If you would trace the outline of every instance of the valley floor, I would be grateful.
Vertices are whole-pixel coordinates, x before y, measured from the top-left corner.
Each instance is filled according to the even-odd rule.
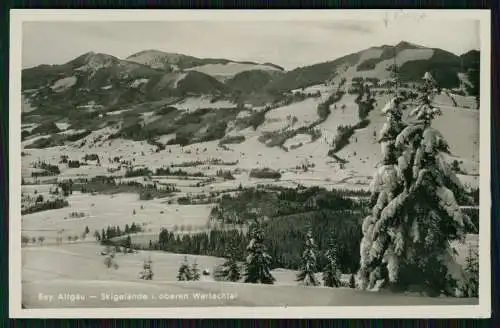
[[[277,269],[272,272],[278,282],[274,285],[268,285],[222,282],[214,281],[211,276],[202,276],[199,282],[176,282],[177,270],[185,255],[153,251],[141,251],[135,254],[119,255],[115,257],[119,269],[107,269],[103,263],[104,257],[99,254],[103,247],[92,243],[81,243],[56,246],[47,246],[27,247],[23,249],[22,302],[26,308],[65,308],[69,307],[86,308],[154,307],[255,306],[376,306],[421,305],[471,305],[478,304],[478,299],[451,298],[442,297],[432,298],[415,295],[395,294],[384,292],[373,293],[346,288],[306,287],[300,286],[294,281],[296,272],[290,270]],[[201,269],[208,268],[212,270],[215,265],[222,263],[224,259],[206,256],[186,255],[191,264],[195,259]],[[151,259],[153,263],[154,280],[148,281],[140,280],[137,274],[141,271],[143,260]]]

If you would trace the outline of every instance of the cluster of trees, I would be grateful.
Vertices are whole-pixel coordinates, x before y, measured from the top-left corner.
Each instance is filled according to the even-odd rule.
[[[349,140],[357,129],[362,129],[369,125],[370,122],[371,121],[365,118],[353,126],[347,125],[341,125],[337,127],[337,134],[334,139],[332,143],[333,144],[333,148],[329,150],[328,155],[329,156],[333,157],[334,154],[342,149],[349,144]]]
[[[31,242],[32,244],[36,244],[37,242],[41,244],[45,241],[45,237],[43,236],[35,237],[31,237],[24,235],[22,235],[21,238],[21,242],[23,246],[25,246]]]
[[[367,117],[371,110],[373,110],[374,106],[375,100],[371,95],[370,88],[364,85],[360,85],[359,91],[358,95],[355,100],[358,106],[358,115],[360,120],[364,120]]]
[[[84,138],[92,133],[92,130],[86,130],[84,131],[72,134],[65,135],[65,139],[68,141],[73,142],[81,139]]]
[[[276,190],[265,189],[261,188],[247,188],[242,190],[236,195],[225,194],[219,199],[218,204],[211,211],[210,218],[226,224],[238,224],[251,222],[257,219],[259,215],[274,218],[293,215],[304,214],[308,214],[322,210],[341,212],[346,211],[353,211],[359,208],[358,203],[348,198],[340,192],[336,190],[328,191],[326,189],[317,187],[305,188],[299,187],[295,189],[280,187],[275,187]]]
[[[60,181],[62,182],[58,183],[58,187],[61,188],[62,192],[64,197],[67,197],[72,194],[73,190],[73,186],[74,184],[72,180],[73,179],[70,179],[66,181]]]
[[[245,136],[230,136],[223,138],[219,143],[219,145],[232,144],[237,144],[241,143],[245,141]]]
[[[59,165],[54,165],[47,163],[43,161],[40,161],[35,163],[34,167],[37,168],[44,170],[45,171],[39,172],[32,172],[32,177],[41,176],[49,176],[56,175],[60,174],[60,170],[58,166]]]
[[[58,198],[50,200],[46,200],[42,202],[37,202],[31,206],[23,207],[20,214],[24,215],[28,214],[42,211],[46,210],[50,210],[57,209],[69,206],[69,202],[64,199]]]
[[[68,160],[67,163],[68,168],[79,168],[82,164],[77,160]]]
[[[69,215],[70,218],[82,218],[86,216],[85,213],[81,212],[71,212]]]
[[[252,169],[250,172],[249,176],[252,178],[272,179],[280,179],[281,177],[281,173],[277,171],[275,171],[269,168],[264,168],[260,169]]]
[[[106,245],[110,245],[115,243],[110,240],[116,237],[120,237],[126,235],[136,233],[143,231],[141,226],[134,222],[129,226],[127,223],[123,229],[118,226],[109,226],[105,229],[103,228],[99,234],[98,230],[94,231],[94,236],[101,244]],[[132,245],[128,245],[129,248]],[[128,236],[129,241],[130,236]]]
[[[337,133],[333,141],[333,147],[332,151],[337,152],[349,144],[349,138],[354,134],[355,130],[352,126],[348,125],[339,125],[337,128]]]
[[[110,193],[125,192],[138,193],[140,200],[148,200],[157,197],[163,197],[177,191],[174,185],[159,185],[156,183],[143,184],[136,181],[129,181],[118,183],[116,181],[113,177],[101,176],[97,176],[89,180],[87,180],[80,183],[78,185],[82,193],[95,192]]]
[[[313,163],[306,163],[308,164],[297,165],[296,168],[298,170],[302,170],[306,172],[310,169],[308,168],[314,168],[315,166],[315,164]]]
[[[330,106],[340,100],[344,94],[344,92],[340,90],[337,90],[337,91],[331,94],[326,101],[323,102],[318,105],[317,110],[318,116],[320,117],[320,121],[325,121],[331,113]]]
[[[155,175],[160,176],[180,176],[185,177],[189,176],[198,177],[202,177],[206,176],[201,172],[197,172],[191,173],[184,171],[180,169],[174,170],[169,167],[161,167],[156,169],[155,174]]]
[[[134,169],[128,169],[125,173],[125,177],[135,177],[148,176],[152,175],[152,171],[150,169],[146,168],[138,168]]]
[[[31,132],[32,135],[40,134],[41,135],[48,134],[52,134],[60,132],[60,130],[54,122],[46,122],[48,123],[43,123],[33,129]]]
[[[228,180],[235,180],[235,177],[233,176],[231,171],[227,170],[219,170],[216,172],[216,176]]]
[[[154,139],[150,138],[151,139],[147,139],[147,143],[151,145],[156,146],[155,152],[159,152],[165,149],[166,148],[164,144],[161,143]]]
[[[100,161],[99,156],[96,154],[85,154],[83,160],[86,161],[97,161],[99,163]]]
[[[247,234],[236,230],[222,231],[212,230],[207,238],[199,238],[203,235],[185,235],[181,237],[165,230],[160,234],[160,242],[156,245],[163,249],[173,242],[182,240],[191,241],[192,251],[196,251],[197,241],[201,241],[201,249],[210,249],[210,244],[217,248],[221,255],[212,255],[226,257],[226,261],[221,265],[216,267],[214,271],[214,278],[219,281],[223,280],[236,282],[242,280],[246,283],[254,283],[273,284],[276,280],[271,273],[272,269],[278,267],[283,267],[291,269],[298,269],[297,281],[303,284],[316,286],[320,284],[317,277],[317,273],[322,273],[325,287],[341,287],[340,275],[343,268],[340,264],[338,257],[338,246],[336,235],[331,234],[324,250],[319,250],[315,243],[312,230],[307,231],[305,241],[293,240],[298,244],[297,262],[295,267],[281,266],[281,263],[276,263],[273,249],[274,243],[269,241],[269,231],[262,222],[257,221],[251,224]],[[192,278],[192,271],[186,259],[179,269],[178,280],[197,280]],[[354,276],[351,275],[350,287],[354,288]],[[213,239],[221,237],[222,244]]]
[[[177,276],[177,280],[180,281],[195,281],[200,280],[200,271],[196,262],[196,259],[192,265],[188,263],[187,256],[184,256],[184,261],[179,268]]]
[[[279,105],[274,105],[272,106],[268,105],[262,110],[253,110],[249,116],[241,117],[236,120],[236,125],[240,128],[251,127],[255,130],[262,124],[266,121],[265,120],[266,113],[275,108],[279,107]]]
[[[299,269],[301,264],[302,246],[305,234],[308,230],[308,221],[312,227],[312,236],[317,242],[318,249],[324,254],[328,249],[333,234],[338,246],[337,256],[338,266],[342,272],[356,272],[359,264],[359,243],[361,239],[361,230],[359,226],[360,215],[349,211],[342,212],[320,211],[321,212],[306,213],[280,218],[274,218],[262,223],[261,227],[266,238],[263,242],[272,258],[270,265],[273,268]],[[180,235],[165,229],[161,232],[157,243],[150,242],[149,248],[178,253],[224,257],[231,252],[237,261],[244,261],[246,257],[246,248],[250,241],[249,236],[242,230],[231,228],[228,224],[219,229],[213,229],[209,231]],[[328,262],[328,258],[321,255],[318,259],[318,268],[324,268]]]

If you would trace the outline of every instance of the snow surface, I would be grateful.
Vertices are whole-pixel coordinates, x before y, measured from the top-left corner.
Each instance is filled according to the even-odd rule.
[[[76,130],[74,129],[68,129],[70,130],[65,130],[58,133],[58,134],[63,135],[73,135],[85,132],[87,130],[83,129]]]
[[[54,242],[59,229],[64,229],[64,233],[71,236],[75,235],[80,236],[88,225],[92,235],[95,230],[99,231],[108,226],[118,226],[122,229],[133,222],[142,226],[145,232],[159,233],[162,228],[172,229],[175,225],[199,229],[206,226],[212,205],[189,205],[167,204],[165,199],[157,199],[146,201],[141,201],[137,194],[122,193],[113,195],[100,195],[82,194],[76,190],[68,198],[69,207],[54,210],[38,212],[24,215],[22,227],[23,233],[31,237],[44,235],[47,243]],[[85,213],[85,218],[71,219],[70,212],[80,212]],[[49,192],[38,186],[31,186],[39,192]],[[135,209],[136,215],[132,214]],[[25,192],[29,190],[24,188]]]
[[[279,69],[275,67],[266,65],[247,64],[241,63],[230,62],[226,64],[208,64],[200,66],[193,67],[185,70],[192,70],[207,74],[213,76],[230,77],[242,72],[247,71],[255,70],[274,71],[279,71]]]
[[[317,113],[317,105],[322,101],[318,98],[308,98],[308,99],[285,106],[274,109],[266,113],[266,121],[263,125],[259,126],[259,130],[263,132],[268,132],[277,131],[290,128],[297,129],[301,127],[309,125],[320,118]],[[297,118],[297,122],[293,123],[293,118]]]
[[[223,263],[224,259],[212,257],[177,254],[154,251],[141,251],[135,254],[116,254],[115,259],[119,269],[107,269],[103,263],[104,257],[98,254],[104,248],[92,243],[66,244],[59,246],[29,246],[24,248],[22,258],[23,265],[22,302],[28,308],[75,307],[173,307],[196,306],[315,306],[410,305],[445,305],[478,304],[476,299],[462,299],[441,297],[433,298],[383,292],[374,293],[344,288],[337,288],[293,286],[296,273],[290,270],[275,269],[271,272],[279,281],[274,285],[269,285],[223,282],[215,282],[211,276],[201,276],[201,280],[196,282],[175,282],[178,268],[186,256],[189,263],[196,261],[201,270],[208,268],[212,273],[215,266]],[[54,295],[71,293],[87,296],[86,301],[44,301],[39,298],[39,293]],[[106,300],[101,297],[101,293],[122,295],[127,293],[137,295],[145,294],[150,297],[146,300]],[[153,280],[147,281],[137,279],[144,260],[152,260],[152,268],[155,275]],[[201,300],[196,298],[197,293],[214,293],[227,295],[223,299]],[[233,299],[228,298],[230,293]],[[98,297],[89,298],[93,295]]]
[[[77,77],[73,76],[69,76],[71,77],[67,77],[57,80],[51,87],[51,89],[56,92],[61,92],[66,90],[70,88],[75,85],[77,81]]]
[[[55,123],[58,129],[61,130],[67,130],[69,128],[70,124],[66,122],[59,122]]]
[[[183,110],[193,111],[202,108],[215,108],[213,109],[222,108],[235,108],[236,104],[226,100],[217,101],[212,103],[210,97],[189,97],[173,105],[172,106],[178,109]]]
[[[144,84],[145,84],[150,80],[148,79],[143,78],[141,79],[137,79],[133,81],[130,85],[131,88],[137,88]]]

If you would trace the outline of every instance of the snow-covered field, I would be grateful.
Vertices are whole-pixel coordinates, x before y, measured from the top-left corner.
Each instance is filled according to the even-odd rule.
[[[192,70],[207,74],[212,76],[219,77],[231,77],[239,73],[246,71],[254,70],[275,71],[279,71],[279,69],[275,67],[266,65],[260,65],[240,63],[230,62],[226,64],[208,64],[200,66],[193,67],[185,70]]]
[[[331,143],[337,134],[337,128],[342,125],[347,127],[347,125],[352,126],[359,122],[358,105],[355,103],[356,95],[350,94],[345,94],[338,102],[330,106],[331,113],[325,121],[319,125],[323,136],[327,142]]]
[[[260,131],[267,132],[277,131],[288,128],[293,129],[297,129],[304,126],[307,126],[319,119],[317,112],[317,106],[322,101],[318,98],[308,98],[308,99],[285,106],[274,109],[266,113],[266,122],[259,127]]]
[[[178,103],[172,105],[172,106],[178,108],[176,109],[192,111],[202,108],[211,108],[215,109],[220,108],[232,108],[237,107],[235,103],[225,100],[221,100],[213,102],[212,103],[211,98],[207,97],[189,97]]]
[[[97,307],[172,307],[195,306],[316,306],[411,305],[446,305],[477,304],[477,299],[431,298],[412,295],[367,292],[345,288],[306,287],[295,285],[295,271],[278,269],[271,272],[277,280],[276,285],[267,285],[221,282],[215,282],[211,276],[202,276],[199,282],[176,282],[177,269],[184,260],[184,255],[153,251],[141,251],[135,254],[117,254],[115,260],[119,269],[107,268],[104,264],[104,257],[98,254],[103,247],[90,243],[69,245],[29,247],[23,248],[23,270],[22,302],[28,308]],[[223,259],[205,256],[186,255],[189,263],[196,262],[201,270],[208,268],[211,273],[216,265],[223,263]],[[152,262],[152,266],[155,276],[151,282],[137,279],[143,263],[149,258]],[[59,294],[70,294],[84,296],[85,300],[57,300]],[[218,297],[201,299],[200,294],[218,294]],[[132,300],[126,300],[126,294],[133,295]],[[111,300],[100,294],[109,294]],[[52,300],[40,296],[53,296]]]
[[[76,84],[77,80],[77,77],[75,76],[69,76],[71,77],[67,77],[57,80],[51,87],[51,89],[56,92],[61,92],[66,90]]]
[[[166,199],[157,199],[146,201],[139,200],[137,194],[122,193],[113,195],[98,195],[82,194],[76,191],[68,197],[69,207],[24,215],[22,219],[22,226],[23,234],[30,237],[44,236],[47,243],[55,242],[58,230],[64,230],[62,234],[65,240],[68,236],[81,236],[87,225],[91,233],[89,237],[91,241],[95,230],[100,231],[108,226],[119,226],[123,230],[126,224],[130,226],[133,221],[142,227],[145,232],[153,232],[157,233],[163,228],[171,229],[175,226],[181,226],[195,228],[205,227],[212,205],[192,205],[186,206],[167,203]],[[72,212],[84,213],[84,218],[70,218]],[[42,193],[47,187],[31,186],[28,188],[36,188]]]

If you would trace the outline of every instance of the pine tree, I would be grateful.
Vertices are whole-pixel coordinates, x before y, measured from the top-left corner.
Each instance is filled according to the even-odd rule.
[[[198,264],[197,266],[196,260],[195,260],[191,267],[190,273],[191,279],[192,280],[196,281],[200,280],[200,270],[198,268]]]
[[[123,246],[127,248],[131,248],[131,239],[130,235],[127,235],[127,236],[124,241]]]
[[[419,286],[428,292],[452,294],[455,283],[446,270],[447,264],[453,261],[449,247],[449,240],[463,238],[465,227],[472,227],[470,219],[460,211],[455,195],[463,196],[463,188],[442,153],[449,152],[449,147],[441,134],[431,126],[432,120],[442,112],[431,103],[436,87],[431,75],[426,72],[418,106],[409,114],[416,119],[403,123],[401,106],[397,97],[393,98],[383,110],[387,120],[380,133],[383,161],[372,181],[372,212],[362,223],[363,236],[360,247],[361,260],[358,276],[361,289],[373,289],[384,284],[400,289],[407,289],[410,285]]]
[[[245,277],[244,282],[249,283],[253,283],[274,284],[275,279],[270,272],[270,268],[272,259],[270,255],[266,253],[267,249],[263,243],[263,232],[259,223],[254,223],[250,228],[249,237],[250,241],[247,247],[248,257],[247,255],[245,266]]]
[[[110,248],[111,247],[106,247],[106,252],[107,254],[104,260],[104,263],[107,268],[111,268],[118,269],[118,265],[114,259],[115,257],[115,251]]]
[[[309,230],[306,235],[305,249],[302,255],[302,261],[301,265],[300,270],[297,276],[297,281],[301,281],[304,285],[309,286],[315,286],[319,285],[319,283],[315,276],[316,269],[317,263],[317,249],[312,234],[312,230]]]
[[[469,252],[466,260],[465,269],[464,267],[465,275],[465,280],[461,288],[462,295],[466,297],[479,297],[479,265],[478,256],[477,252],[473,252],[469,247]]]
[[[152,266],[152,261],[149,257],[147,261],[146,259],[143,264],[143,270],[144,271],[140,272],[140,278],[146,280],[152,280],[154,273],[153,275]]]
[[[184,261],[179,268],[177,278],[178,281],[187,281],[191,280],[191,274],[189,264],[187,260],[187,258],[185,255],[184,260]]]
[[[85,232],[84,232],[86,235],[89,234],[90,231],[87,225],[85,228]]]
[[[239,281],[241,278],[240,268],[239,267],[236,258],[236,244],[235,246],[233,242],[230,246],[229,252],[228,250],[229,257],[223,265],[222,272],[222,276],[226,279],[230,281],[235,282]]]
[[[329,240],[328,249],[325,254],[326,260],[327,258],[327,263],[323,270],[323,275],[324,285],[328,287],[340,287],[340,272],[338,264],[338,256],[337,243],[335,237],[332,235]]]

